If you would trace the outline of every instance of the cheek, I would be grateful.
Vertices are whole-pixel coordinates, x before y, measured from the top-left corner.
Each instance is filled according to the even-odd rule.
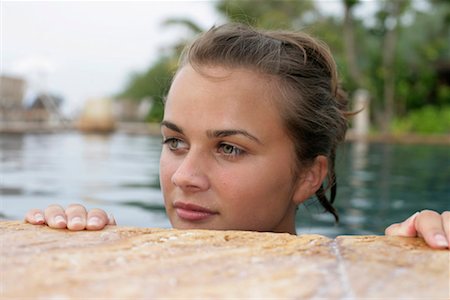
[[[266,173],[261,173],[253,172],[244,177],[235,178],[235,180],[222,180],[220,188],[221,193],[219,196],[222,210],[227,223],[227,228],[243,230],[273,231],[285,218],[288,214],[291,202],[290,198],[292,188],[289,179],[284,176],[278,177],[277,175],[265,169]]]
[[[171,180],[174,173],[176,169],[176,165],[174,160],[173,159],[169,159],[165,153],[164,155],[164,150],[161,155],[160,162],[160,180],[161,190],[162,190],[164,194],[171,186]]]
[[[258,208],[264,208],[263,211],[268,212],[267,206],[273,209],[284,207],[290,200],[291,188],[292,190],[290,174],[284,171],[284,168],[280,170],[277,166],[269,167],[271,164],[266,162],[261,164],[254,165],[250,168],[244,168],[240,170],[235,170],[229,174],[224,172],[219,181],[223,199],[228,199],[230,205],[244,209],[257,210]]]

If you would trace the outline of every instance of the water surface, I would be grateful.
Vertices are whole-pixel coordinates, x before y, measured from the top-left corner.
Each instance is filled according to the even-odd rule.
[[[85,135],[78,133],[0,135],[0,219],[22,219],[27,210],[34,207],[43,208],[50,204],[57,203],[65,206],[72,203],[81,203],[89,208],[100,207],[114,214],[120,225],[146,227],[170,227],[164,211],[158,176],[161,141],[160,137],[118,134],[108,135]],[[297,216],[298,233],[317,233],[332,237],[342,234],[382,234],[388,224],[402,220],[417,211],[427,208],[441,211],[450,209],[450,147],[440,145],[407,145],[347,143],[339,149],[337,161],[338,193],[336,204],[341,220],[339,224],[335,224],[331,215],[325,214],[313,198],[301,207]]]

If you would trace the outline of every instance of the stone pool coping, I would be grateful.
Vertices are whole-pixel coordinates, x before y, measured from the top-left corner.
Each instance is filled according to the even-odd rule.
[[[379,236],[341,236],[331,239],[318,235],[306,235],[296,236],[285,234],[230,231],[184,230],[109,226],[105,230],[93,232],[71,232],[67,230],[56,230],[43,226],[34,226],[18,221],[2,221],[0,225],[0,299],[105,299],[206,298],[210,299],[227,298],[355,299],[374,298],[397,298],[449,299],[449,266],[450,250],[434,250],[425,245],[422,239]]]

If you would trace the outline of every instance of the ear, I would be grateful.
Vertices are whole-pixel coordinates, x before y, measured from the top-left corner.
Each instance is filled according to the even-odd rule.
[[[314,194],[319,188],[327,175],[328,171],[328,158],[322,155],[318,155],[314,160],[313,164],[306,170],[304,170],[302,175],[299,179],[296,185],[293,198],[294,203],[297,205],[301,204]]]

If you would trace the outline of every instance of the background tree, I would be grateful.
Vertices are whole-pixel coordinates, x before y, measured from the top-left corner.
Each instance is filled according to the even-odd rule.
[[[146,119],[150,122],[161,122],[163,115],[163,102],[170,86],[171,81],[178,64],[178,59],[183,48],[190,39],[186,38],[177,42],[168,49],[164,50],[165,54],[157,59],[157,61],[144,73],[139,73],[132,75],[128,82],[126,88],[119,94],[115,97],[126,101],[140,101],[146,98],[151,98],[153,102],[152,107]],[[200,33],[204,30],[193,21],[186,19],[169,19],[164,22],[163,26],[181,26],[188,29],[192,35]]]
[[[367,2],[356,0],[341,0],[342,8],[341,13],[325,14],[316,0],[288,1],[221,0],[214,3],[217,11],[226,20],[242,22],[259,27],[271,29],[280,28],[306,31],[324,40],[330,47],[336,60],[343,81],[343,85],[350,95],[359,88],[368,89],[371,95],[371,110],[378,129],[387,132],[392,129],[392,123],[403,130],[417,130],[417,126],[410,124],[422,124],[436,122],[435,131],[450,133],[450,126],[442,126],[446,111],[450,114],[450,45],[450,3],[446,0],[431,0],[420,2],[405,0],[386,0],[377,2],[379,7],[372,13],[354,14],[358,9],[363,12]],[[180,19],[171,19],[166,22],[167,26],[182,26],[189,29],[190,35],[176,43],[146,72],[133,76],[121,96],[137,100],[149,95],[154,99],[162,99],[167,89],[177,61],[177,56],[187,41],[195,34],[206,29],[199,26],[192,20]],[[159,120],[162,116],[162,106],[155,105],[152,110],[150,120]],[[418,115],[417,120],[398,126],[399,122],[413,114]],[[426,121],[422,120],[420,109],[427,112],[423,115]]]
[[[381,123],[382,131],[386,134],[389,132],[392,119],[394,115],[394,109],[396,69],[394,64],[396,56],[396,51],[397,43],[400,27],[400,18],[405,11],[409,6],[409,0],[397,0],[393,1],[384,1],[381,8],[381,9],[377,12],[384,35],[382,43],[382,66],[383,88],[384,109],[383,118]]]
[[[355,7],[359,4],[360,0],[343,0],[344,10],[344,15],[343,28],[345,44],[345,50],[346,64],[347,62],[349,76],[354,84],[355,88],[363,86],[362,79],[362,75],[357,61],[358,55],[358,49],[356,48],[355,37],[355,25],[353,11]]]
[[[247,24],[258,27],[272,29],[276,28],[291,29],[298,29],[313,22],[321,15],[315,2],[311,0],[293,1],[265,0],[266,1],[243,0],[223,0],[217,2],[216,7],[219,13],[225,16],[228,20]]]
[[[158,122],[161,120],[163,113],[163,101],[171,81],[172,77],[177,65],[177,61],[174,55],[170,55],[162,57],[144,73],[140,74],[135,74],[131,77],[127,86],[123,92],[115,97],[119,99],[127,99],[124,101],[138,101],[150,97],[153,101],[152,108],[147,118],[148,122]]]

